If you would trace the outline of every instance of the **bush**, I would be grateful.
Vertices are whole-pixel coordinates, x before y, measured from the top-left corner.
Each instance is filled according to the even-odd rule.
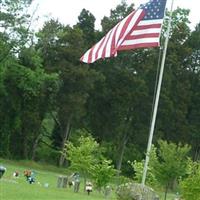
[[[200,168],[200,163],[193,163],[190,167],[191,170],[189,176],[181,182],[181,190],[182,196],[184,199],[185,200],[200,200]]]
[[[142,184],[132,183],[127,183],[122,185],[121,185],[117,188],[116,192],[117,200],[137,200],[143,198],[141,199],[146,199],[153,200],[157,198],[157,196],[152,188],[145,186],[140,185]]]

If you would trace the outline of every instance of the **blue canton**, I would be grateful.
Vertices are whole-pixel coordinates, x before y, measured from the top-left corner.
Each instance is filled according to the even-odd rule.
[[[144,20],[148,20],[163,19],[164,17],[166,2],[168,0],[150,0],[148,3],[140,5],[140,9],[144,9],[145,11],[145,15],[143,19]]]

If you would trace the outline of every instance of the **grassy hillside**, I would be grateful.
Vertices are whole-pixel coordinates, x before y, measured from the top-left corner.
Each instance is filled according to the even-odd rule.
[[[57,168],[57,167],[45,164],[39,164],[34,162],[26,161],[13,161],[0,159],[0,164],[7,168],[7,170],[3,177],[0,180],[0,200],[104,200],[105,198],[103,194],[96,191],[93,191],[89,197],[83,190],[83,180],[81,183],[80,193],[74,193],[72,188],[57,188],[57,182],[58,176],[62,175],[66,176],[72,174],[64,168]],[[24,170],[28,170],[27,169],[35,172],[36,176],[36,182],[33,184],[29,184],[23,174]],[[18,171],[20,174],[19,178],[13,177],[13,172]],[[174,194],[169,194],[167,200],[174,200]],[[109,200],[116,200],[115,195],[113,190],[111,198],[110,196]],[[165,197],[161,192],[160,195],[161,197]],[[48,184],[48,188],[44,186]]]
[[[62,199],[69,200],[89,200],[87,199],[96,200],[100,200],[104,199],[104,195],[94,191],[89,196],[83,191],[83,187],[80,188],[80,193],[74,193],[72,188],[57,188],[57,179],[59,175],[68,175],[71,173],[66,171],[68,170],[57,168],[52,166],[44,165],[40,165],[36,163],[23,161],[17,162],[4,160],[0,159],[0,164],[7,168],[6,172],[0,181],[0,199],[3,200],[64,200]],[[23,170],[29,169],[34,171],[36,175],[36,182],[33,184],[29,184],[26,179],[23,175]],[[17,170],[20,174],[19,178],[14,178],[12,174]],[[80,186],[83,186],[83,182],[82,181]],[[44,186],[48,184],[48,188]]]

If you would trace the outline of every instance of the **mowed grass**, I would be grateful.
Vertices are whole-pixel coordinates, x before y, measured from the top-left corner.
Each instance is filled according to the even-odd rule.
[[[94,191],[88,197],[87,193],[83,191],[83,180],[81,183],[81,187],[79,193],[74,193],[72,188],[57,188],[57,182],[58,176],[63,175],[67,175],[71,174],[64,169],[61,169],[46,165],[39,165],[35,163],[25,162],[18,162],[8,161],[0,159],[0,165],[6,166],[7,170],[3,177],[0,180],[0,200],[91,200],[101,200],[105,199],[104,194]],[[36,182],[33,184],[29,184],[26,179],[23,175],[23,170],[29,169],[34,171],[36,175]],[[18,171],[20,174],[19,178],[13,178],[13,171]],[[114,191],[113,194],[109,199],[114,200]],[[48,188],[44,186],[48,184]]]
[[[62,175],[66,176],[72,174],[64,168],[57,168],[57,167],[45,164],[39,164],[34,162],[26,161],[13,161],[0,159],[0,164],[7,168],[6,172],[0,180],[0,200],[105,200],[104,195],[95,190],[88,196],[86,192],[83,191],[83,181],[81,181],[81,185],[79,193],[74,193],[72,188],[57,188],[57,182],[58,176]],[[35,172],[36,176],[36,182],[33,184],[29,184],[23,174],[24,170],[28,170],[27,169]],[[174,194],[167,194],[167,200],[174,200],[175,196]],[[111,196],[106,200],[116,200],[115,193],[113,190]],[[19,178],[13,178],[13,172],[18,171],[20,174]],[[164,193],[159,191],[160,200],[164,200]],[[48,187],[44,186],[48,183]]]

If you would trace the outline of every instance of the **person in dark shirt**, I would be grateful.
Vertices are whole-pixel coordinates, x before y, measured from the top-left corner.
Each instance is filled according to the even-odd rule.
[[[0,177],[1,179],[3,175],[6,171],[6,168],[2,166],[0,166]]]

